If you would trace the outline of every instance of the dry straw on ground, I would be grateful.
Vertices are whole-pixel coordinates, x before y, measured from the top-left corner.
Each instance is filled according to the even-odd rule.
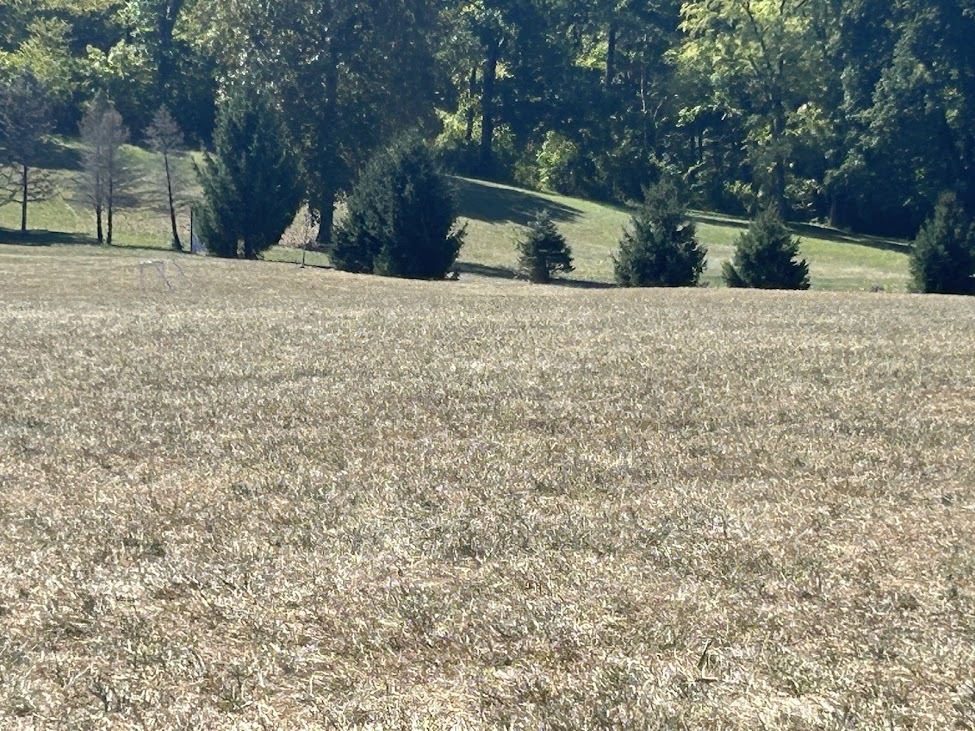
[[[975,729],[975,301],[932,297],[694,291],[588,291],[475,281],[435,284],[386,281],[282,265],[174,259],[146,271],[133,256],[0,248],[0,728],[388,728]]]

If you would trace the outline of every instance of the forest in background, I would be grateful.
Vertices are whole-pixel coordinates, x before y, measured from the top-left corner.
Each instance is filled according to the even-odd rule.
[[[418,129],[434,142],[444,164],[454,172],[601,200],[632,201],[662,176],[680,179],[697,206],[732,213],[749,213],[771,205],[795,220],[817,220],[860,231],[912,237],[944,191],[953,192],[968,210],[975,209],[975,0],[705,0],[697,2],[633,0],[114,0],[6,0],[0,7],[0,80],[27,73],[50,103],[52,132],[74,136],[87,104],[100,92],[111,100],[139,142],[161,105],[169,108],[188,140],[204,148],[211,143],[217,106],[228,89],[247,80],[271,90],[289,124],[300,157],[307,199],[328,232],[333,212],[371,152],[403,130]]]

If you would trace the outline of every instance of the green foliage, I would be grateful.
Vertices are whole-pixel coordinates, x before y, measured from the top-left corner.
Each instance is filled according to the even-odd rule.
[[[519,264],[520,269],[527,274],[532,283],[548,283],[556,272],[573,272],[571,250],[565,238],[558,230],[549,216],[543,214],[531,222],[525,238],[518,242]]]
[[[910,259],[911,287],[916,292],[946,294],[975,294],[975,227],[959,204],[954,194],[946,193],[939,198],[932,217],[924,224],[916,237]]]
[[[7,52],[0,51],[0,77],[6,75],[29,74],[36,79],[52,108],[52,115],[56,122],[72,117],[72,124],[79,119],[68,108],[80,98],[77,74],[78,63],[71,55],[70,41],[71,27],[61,19],[40,17],[29,21],[26,26],[23,40],[15,51]]]
[[[299,165],[292,149],[288,131],[267,94],[249,86],[242,86],[232,90],[220,109],[214,139],[214,155],[206,154],[197,174],[205,197],[199,216],[199,232],[208,250],[216,256],[254,258],[279,242],[286,229],[294,220],[302,200]]]
[[[748,230],[740,235],[736,242],[736,251],[732,262],[725,262],[722,276],[729,287],[746,288],[807,290],[810,285],[808,267],[806,260],[796,260],[799,250],[799,239],[793,236],[781,218],[773,208],[768,208],[759,214],[751,223]]]
[[[344,271],[420,279],[442,279],[455,261],[463,241],[464,231],[455,229],[457,211],[449,183],[437,166],[432,151],[421,141],[409,136],[377,152],[359,177],[349,198],[347,214],[338,228],[328,251],[332,264]]]
[[[566,136],[550,130],[546,135],[537,156],[537,175],[540,188],[569,195],[581,193],[581,187],[579,178],[580,152],[579,146]]]
[[[706,248],[697,240],[695,224],[690,220],[674,185],[666,179],[649,189],[642,207],[632,218],[629,230],[625,232],[614,260],[615,277],[618,284],[625,287],[665,287],[696,286],[705,267]]]
[[[105,94],[112,99],[122,115],[139,129],[149,123],[156,103],[155,86],[155,71],[150,58],[143,47],[122,40],[112,47],[107,53],[95,47],[89,46],[82,65],[85,82],[89,87]]]
[[[954,189],[965,209],[975,210],[975,11],[971,0],[890,3],[879,0],[666,0],[654,3],[613,0],[289,0],[210,3],[189,0],[0,0],[0,79],[27,68],[40,80],[52,105],[55,133],[72,134],[91,94],[105,92],[139,138],[159,105],[167,105],[193,146],[212,141],[218,85],[246,81],[273,90],[300,159],[306,197],[320,224],[320,242],[329,240],[337,205],[370,155],[405,129],[420,128],[427,139],[438,133],[439,159],[455,172],[575,195],[630,203],[663,174],[682,180],[695,206],[738,214],[776,205],[782,213],[890,235],[911,236],[931,213],[940,190]]]
[[[19,202],[21,209],[21,231],[26,232],[28,225],[28,204],[46,200],[54,196],[56,189],[55,181],[50,171],[42,168],[44,146],[53,123],[51,104],[45,88],[27,68],[0,83],[0,206],[9,201]]]

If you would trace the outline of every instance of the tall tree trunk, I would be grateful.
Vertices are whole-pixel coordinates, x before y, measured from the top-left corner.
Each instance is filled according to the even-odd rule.
[[[493,161],[494,103],[495,84],[501,47],[500,43],[493,43],[488,47],[482,82],[481,109],[482,120],[480,146],[480,172],[485,175],[492,175],[494,166]]]
[[[179,237],[175,207],[169,156],[168,152],[163,151],[166,179],[168,203],[172,234],[172,244],[174,249],[178,251],[182,251],[182,245]]]
[[[319,227],[316,239],[318,244],[324,246],[331,243],[334,224],[335,205],[338,193],[335,177],[338,173],[338,151],[336,147],[335,129],[337,117],[337,99],[339,87],[338,59],[335,54],[334,49],[330,49],[329,59],[324,76],[324,101],[322,125],[318,136],[322,151],[320,158],[320,199],[318,203]]]
[[[114,181],[109,177],[108,186],[107,209],[107,223],[106,242],[108,246],[112,246],[113,240],[113,225],[114,203]]]
[[[841,195],[835,191],[829,192],[829,205],[828,220],[830,225],[834,228],[839,228],[842,224],[842,212]]]
[[[21,232],[26,234],[28,219],[28,206],[29,184],[29,176],[28,167],[25,162],[22,166],[21,187]]]
[[[319,205],[319,230],[317,240],[318,243],[324,245],[331,243],[334,226],[335,210],[337,196],[337,192],[330,186],[323,191]]]
[[[788,214],[788,210],[786,194],[786,162],[782,147],[786,133],[786,116],[784,107],[781,101],[777,99],[773,102],[772,135],[772,142],[774,146],[772,176],[772,187],[771,191],[772,204],[780,216],[785,220]]]
[[[604,83],[607,88],[612,85],[615,76],[616,66],[617,34],[617,29],[615,23],[611,23],[608,30],[606,66]]]
[[[471,69],[469,78],[468,95],[468,104],[466,114],[465,142],[470,143],[473,138],[476,111],[475,106],[475,102],[477,94],[477,68],[476,66]]]
[[[103,209],[101,205],[96,205],[95,209],[96,215],[96,239],[98,244],[104,244],[103,221]]]
[[[185,0],[171,0],[164,7],[157,18],[157,36],[159,47],[158,76],[158,84],[161,97],[174,73],[175,66],[172,56],[172,48],[173,32]]]

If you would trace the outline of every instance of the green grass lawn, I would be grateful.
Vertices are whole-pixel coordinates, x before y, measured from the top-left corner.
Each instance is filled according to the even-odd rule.
[[[539,213],[548,212],[571,244],[575,261],[574,278],[602,282],[613,281],[612,256],[631,214],[626,208],[545,193],[530,192],[508,186],[467,179],[457,179],[461,212],[468,223],[468,238],[459,261],[471,271],[512,271],[516,260],[514,244],[526,223]],[[870,237],[849,235],[829,228],[799,225],[795,228],[802,241],[802,254],[809,259],[813,288],[829,290],[859,290],[877,287],[897,291],[905,290],[907,279],[907,244]],[[721,285],[721,264],[733,255],[735,239],[748,223],[743,219],[695,211],[699,237],[708,248],[708,266],[703,279],[711,286]]]
[[[572,280],[607,284],[613,277],[612,256],[631,214],[627,208],[470,179],[455,179],[462,222],[467,224],[467,238],[457,266],[465,275],[513,278],[516,260],[515,243],[527,223],[538,213],[548,212],[572,246],[576,269]],[[904,291],[907,281],[907,245],[901,242],[848,234],[823,227],[796,225],[796,231],[802,240],[802,253],[809,261],[813,288],[827,290],[863,290],[877,287],[892,291]],[[94,216],[70,200],[81,154],[74,142],[60,142],[52,148],[49,165],[57,170],[63,194],[54,200],[30,206],[29,217],[30,234],[22,237],[16,230],[21,214],[17,205],[0,206],[0,243],[22,243],[40,245],[94,244]],[[158,205],[118,211],[115,224],[115,244],[121,247],[167,249],[170,242],[168,217]],[[738,218],[696,211],[699,237],[708,247],[708,267],[702,280],[710,286],[721,286],[721,264],[733,255],[735,238],[748,222]],[[279,261],[298,261],[302,258],[301,246],[311,233],[301,217],[285,238],[284,244],[268,253],[266,258]],[[152,155],[138,148],[130,148],[137,163],[148,172],[154,168]],[[323,265],[328,260],[320,254],[309,254],[308,263]],[[182,231],[189,231],[189,214],[185,210],[179,220]]]

